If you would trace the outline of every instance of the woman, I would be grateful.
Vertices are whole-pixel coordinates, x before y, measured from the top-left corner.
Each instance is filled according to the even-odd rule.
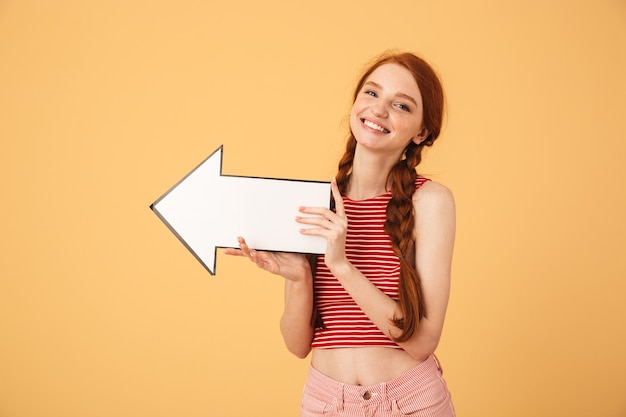
[[[443,91],[438,77],[426,62],[412,54],[384,54],[362,76],[357,86],[350,116],[350,136],[335,179],[330,183],[336,209],[301,207],[296,221],[304,225],[300,233],[326,238],[326,254],[308,258],[303,255],[254,251],[239,237],[240,249],[226,249],[224,253],[248,257],[260,267],[285,278],[285,308],[280,325],[287,349],[302,359],[312,351],[311,365],[302,401],[301,416],[454,416],[454,409],[434,353],[441,336],[448,299],[455,228],[455,209],[452,194],[447,188],[416,174],[423,147],[432,145],[440,133],[443,115]]]

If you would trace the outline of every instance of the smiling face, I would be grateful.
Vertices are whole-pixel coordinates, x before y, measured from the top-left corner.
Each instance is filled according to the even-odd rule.
[[[362,146],[387,153],[401,154],[411,141],[419,143],[428,135],[423,128],[423,110],[421,94],[417,84],[410,71],[398,64],[384,64],[375,69],[367,78],[359,91],[353,104],[350,119],[350,126],[357,143]]]

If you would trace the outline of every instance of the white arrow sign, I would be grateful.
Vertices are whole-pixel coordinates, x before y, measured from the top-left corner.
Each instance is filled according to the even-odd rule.
[[[330,207],[330,182],[309,181],[221,175],[223,146],[217,150],[176,184],[155,202],[150,207],[211,274],[215,276],[216,248],[238,247],[237,236],[243,236],[251,247],[260,250],[320,254],[325,252],[325,239],[317,236],[304,236],[299,231],[303,226],[295,221],[299,206]]]

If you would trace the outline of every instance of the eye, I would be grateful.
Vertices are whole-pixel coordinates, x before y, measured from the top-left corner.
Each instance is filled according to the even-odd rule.
[[[400,109],[405,111],[410,112],[410,110],[409,106],[406,105],[401,103],[397,103],[399,104],[396,104],[396,107]]]
[[[369,90],[365,90],[367,91],[364,91],[364,93],[373,97],[377,97],[377,94],[373,91]]]

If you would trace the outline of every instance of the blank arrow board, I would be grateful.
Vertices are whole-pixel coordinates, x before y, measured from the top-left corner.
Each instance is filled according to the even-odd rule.
[[[251,248],[260,250],[320,254],[324,253],[326,244],[325,238],[302,235],[299,231],[303,226],[295,221],[300,206],[330,207],[330,182],[309,181],[221,175],[223,146],[217,150],[176,184],[155,202],[150,207],[211,274],[215,275],[215,268],[217,248],[238,247],[237,236],[243,236]]]

